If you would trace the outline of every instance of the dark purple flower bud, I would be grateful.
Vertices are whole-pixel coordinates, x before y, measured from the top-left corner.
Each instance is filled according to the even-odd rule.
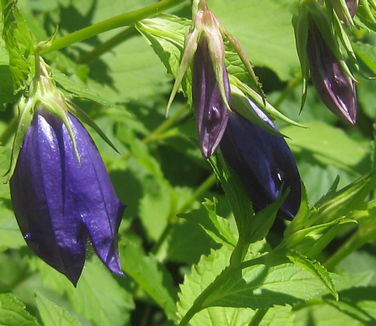
[[[80,122],[69,113],[68,116],[74,135],[80,159],[76,155],[73,144],[66,127],[59,118],[42,109],[38,109],[26,133],[14,173],[10,181],[11,196],[16,217],[21,230],[28,245],[39,257],[54,268],[68,277],[72,283],[76,284],[84,266],[86,245],[89,238],[98,256],[111,272],[122,275],[117,248],[117,232],[125,206],[121,203],[116,195],[102,160],[95,145],[87,132]]]
[[[236,171],[244,185],[252,201],[255,211],[261,210],[276,200],[282,188],[290,190],[288,196],[278,212],[278,216],[284,218],[291,220],[296,215],[300,205],[301,199],[301,187],[300,176],[296,166],[295,160],[287,144],[282,136],[278,136],[270,133],[264,129],[233,111],[230,114],[226,130],[220,144],[221,151],[227,163]],[[261,119],[277,130],[273,123],[269,119],[254,103],[250,101],[251,106]]]
[[[354,81],[346,74],[338,61],[325,41],[319,30],[312,21],[309,26],[307,48],[307,53],[312,81],[321,99],[328,108],[339,117],[347,121],[352,124],[356,124],[357,104],[357,99]]]
[[[359,0],[346,0],[346,4],[349,10],[351,17],[354,17],[356,13],[356,11],[358,7]]]
[[[208,43],[204,37],[199,41],[197,50],[194,57],[193,72],[193,102],[196,112],[196,119],[201,151],[204,157],[207,158],[213,154],[221,140],[227,124],[229,111],[221,96],[218,84],[213,68],[213,64],[209,54]],[[225,66],[223,66],[223,79],[225,94],[228,102],[230,98],[230,89],[228,75]]]

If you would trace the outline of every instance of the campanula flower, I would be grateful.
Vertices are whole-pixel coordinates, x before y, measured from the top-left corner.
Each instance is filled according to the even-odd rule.
[[[88,133],[79,121],[69,113],[65,114],[74,137],[75,147],[70,133],[61,119],[45,109],[41,104],[35,108],[33,119],[26,132],[14,172],[10,180],[11,197],[18,224],[29,247],[44,261],[60,272],[66,275],[73,284],[77,283],[84,265],[86,246],[89,239],[98,256],[112,273],[122,275],[117,248],[117,232],[125,206],[120,201],[116,195],[105,167],[96,147]]]
[[[167,112],[192,61],[192,101],[196,117],[197,131],[198,129],[200,147],[202,154],[205,158],[209,158],[215,151],[222,138],[228,119],[229,112],[231,109],[229,105],[231,92],[228,73],[225,64],[225,50],[224,39],[227,39],[239,56],[252,80],[261,92],[261,87],[253,70],[252,66],[240,44],[220,23],[214,14],[208,7],[206,0],[194,0],[192,6],[192,27],[185,39],[184,49],[181,60],[167,108]]]
[[[357,104],[357,96],[354,82],[345,71],[322,36],[320,30],[313,21],[309,23],[307,46],[307,54],[312,82],[324,104],[334,113],[339,117],[347,121],[352,124],[356,124]]]
[[[205,158],[210,157],[217,147],[222,137],[226,127],[228,119],[229,111],[222,99],[211,61],[208,46],[206,39],[202,39],[199,43],[194,58],[192,80],[192,90],[193,102],[196,112],[196,123],[199,136],[201,152]],[[223,80],[226,97],[228,101],[230,97],[230,87],[227,72],[225,67],[223,67]]]
[[[244,185],[250,197],[256,211],[261,210],[276,200],[282,188],[290,190],[288,195],[285,201],[280,208],[278,216],[291,220],[296,215],[300,205],[301,199],[301,187],[300,176],[296,166],[295,160],[288,146],[283,137],[277,134],[273,134],[256,124],[243,117],[235,111],[229,113],[228,124],[220,144],[221,151],[226,162],[236,171]],[[250,108],[270,127],[277,131],[277,129],[269,118],[249,99]]]

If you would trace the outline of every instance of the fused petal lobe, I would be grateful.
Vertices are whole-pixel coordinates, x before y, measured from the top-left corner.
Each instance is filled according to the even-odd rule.
[[[278,214],[282,218],[293,219],[299,209],[301,198],[301,189],[300,178],[294,158],[283,137],[271,134],[259,126],[246,119],[234,111],[230,113],[228,124],[220,145],[223,156],[230,166],[237,172],[247,191],[253,203],[254,208],[256,211],[264,208],[276,200],[281,189],[290,189],[289,195],[281,207]],[[252,103],[256,113],[260,114],[256,105]],[[270,119],[269,124],[275,128]]]
[[[69,120],[71,124],[80,157],[79,161],[66,127],[59,118],[39,108],[28,130],[19,155],[15,171],[10,181],[12,200],[17,220],[28,246],[40,257],[53,267],[64,274],[76,285],[85,261],[85,247],[87,239],[91,240],[94,248],[101,259],[112,272],[122,274],[116,246],[116,237],[124,207],[120,202],[115,193],[103,163],[97,150],[89,135],[80,122],[69,114]]]

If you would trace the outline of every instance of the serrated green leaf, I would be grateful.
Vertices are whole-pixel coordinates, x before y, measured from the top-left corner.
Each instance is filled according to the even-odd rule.
[[[180,220],[173,224],[167,237],[165,245],[161,247],[160,254],[159,256],[164,257],[166,261],[180,263],[192,264],[197,263],[202,255],[208,255],[213,248],[218,248],[218,246],[200,226],[194,222],[189,220]]]
[[[36,301],[39,313],[41,317],[42,321],[45,326],[79,326],[82,324],[63,307],[58,305],[52,301],[48,299],[43,295],[37,291],[36,296]]]
[[[173,286],[171,276],[156,259],[154,256],[150,255],[146,256],[144,253],[136,244],[129,241],[124,241],[121,245],[121,256],[122,258],[124,271],[133,278],[136,283],[163,309],[168,317],[173,320],[176,318],[176,311],[175,302],[177,297],[175,288]]]
[[[75,76],[68,76],[56,69],[53,69],[53,74],[55,81],[63,87],[67,91],[74,96],[78,98],[96,102],[110,108],[117,105],[108,99],[102,96],[100,87],[93,82],[89,85],[84,84],[82,81]]]
[[[338,294],[336,290],[332,279],[329,273],[324,266],[319,263],[319,262],[309,258],[303,255],[296,251],[290,251],[287,255],[288,259],[293,263],[297,265],[302,267],[317,277],[324,285],[334,297],[338,301]]]
[[[115,280],[111,273],[107,270],[99,260],[93,257],[92,261],[87,261],[79,281],[76,288],[61,274],[36,257],[32,262],[32,266],[41,274],[43,283],[47,285],[62,295],[65,294],[75,312],[82,315],[97,325],[110,326],[122,326],[129,320],[130,312],[134,307],[133,299],[131,294]]]
[[[13,83],[13,94],[27,87],[34,75],[35,58],[34,57],[34,39],[26,24],[22,15],[17,7],[16,0],[2,0],[2,10],[4,26],[2,34],[9,56],[9,65]]]
[[[329,292],[317,278],[302,268],[291,264],[283,264],[275,266],[270,266],[258,264],[240,270],[236,269],[225,269],[232,253],[226,246],[220,249],[212,252],[208,257],[204,257],[185,279],[179,296],[178,311],[181,321],[180,325],[185,325],[196,313],[205,308],[216,306],[258,309],[270,308],[274,305],[285,305],[320,297]],[[337,288],[347,287],[364,282],[364,274],[357,276],[339,275],[331,274]],[[350,282],[349,277],[354,277]]]
[[[210,163],[226,195],[226,199],[228,200],[236,221],[239,235],[240,238],[245,237],[250,233],[253,214],[252,205],[248,196],[245,191],[243,186],[234,170],[227,166],[221,154],[218,152],[210,158]]]
[[[20,301],[12,294],[0,294],[0,325],[9,326],[38,326],[39,324],[34,316],[33,316],[25,309],[25,305]]]
[[[204,231],[216,242],[220,244],[226,244],[235,247],[237,240],[237,238],[232,229],[230,223],[225,219],[217,215],[216,210],[216,202],[215,197],[213,200],[205,199],[202,205],[205,207],[198,210],[195,210],[185,214],[179,215],[191,222],[196,223],[201,226]]]
[[[296,326],[305,326],[308,322],[315,325],[325,326],[340,325],[358,326],[361,325],[374,325],[376,318],[376,312],[375,287],[354,287],[340,292],[340,301],[336,301],[328,299],[316,302],[314,304],[301,307],[296,313]]]

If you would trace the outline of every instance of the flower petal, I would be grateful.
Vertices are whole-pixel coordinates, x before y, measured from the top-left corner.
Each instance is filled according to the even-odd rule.
[[[355,85],[353,81],[343,70],[340,64],[325,41],[315,24],[312,21],[309,26],[307,49],[308,59],[312,81],[321,99],[328,108],[339,117],[347,121],[352,124],[356,124],[357,100]]]
[[[223,156],[228,163],[239,175],[252,201],[256,211],[264,208],[276,200],[283,185],[284,189],[290,188],[289,195],[281,207],[278,214],[281,217],[288,219],[293,219],[299,209],[301,198],[301,190],[300,177],[296,165],[295,160],[290,150],[283,137],[272,134],[233,111],[230,114],[226,130],[223,137],[220,145]],[[260,113],[261,111],[255,104],[251,102],[256,113],[260,115],[264,120],[266,116]],[[275,127],[269,119],[268,124]]]
[[[196,112],[197,127],[199,136],[201,152],[205,158],[210,157],[216,149],[222,137],[226,127],[229,112],[225,104],[222,99],[213,68],[213,64],[210,58],[208,44],[204,37],[199,42],[197,50],[194,57],[193,78],[193,101]],[[229,101],[230,96],[230,87],[226,68],[224,67],[223,79],[226,96]]]

